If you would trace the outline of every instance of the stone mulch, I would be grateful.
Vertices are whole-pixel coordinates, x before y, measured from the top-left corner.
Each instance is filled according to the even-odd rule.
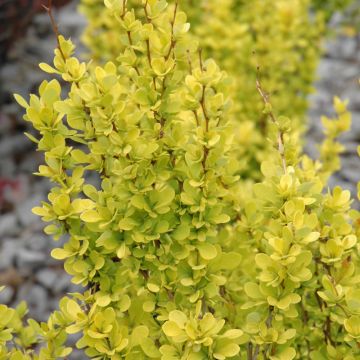
[[[24,299],[28,302],[31,316],[39,320],[45,320],[50,312],[56,308],[59,298],[66,293],[75,291],[77,287],[70,283],[70,277],[63,271],[62,264],[51,259],[49,255],[52,248],[56,245],[42,231],[43,225],[36,216],[31,214],[31,208],[39,204],[45,197],[51,185],[45,180],[31,175],[42,161],[42,155],[36,152],[33,144],[24,137],[23,132],[29,131],[29,127],[21,118],[21,109],[14,103],[11,93],[19,93],[26,97],[29,92],[34,92],[45,77],[36,64],[43,61],[50,63],[55,40],[46,14],[38,14],[24,39],[18,41],[12,52],[8,63],[0,68],[0,284],[7,284],[6,290],[0,293],[0,303],[15,305]],[[324,114],[331,115],[332,99],[334,95],[350,99],[350,108],[353,113],[353,130],[342,137],[347,149],[343,157],[343,170],[332,179],[332,184],[338,184],[350,189],[355,195],[357,182],[360,178],[360,160],[355,152],[360,139],[360,87],[358,83],[360,76],[360,38],[340,35],[329,40],[326,45],[326,52],[319,66],[316,86],[317,92],[311,96],[310,129],[307,138],[307,150],[311,155],[316,155],[315,144],[322,140],[320,116]],[[73,3],[56,12],[56,16],[62,33],[78,40],[86,21],[77,14]],[[84,50],[80,47],[79,53]]]
[[[22,120],[22,109],[13,101],[12,94],[17,92],[27,98],[30,92],[35,92],[45,75],[38,67],[39,62],[52,62],[53,48],[57,45],[46,12],[36,16],[25,37],[17,41],[10,53],[7,64],[0,66],[0,284],[8,285],[0,295],[0,303],[15,305],[23,300],[28,302],[31,316],[39,320],[46,320],[50,312],[57,308],[58,301],[65,293],[76,291],[77,287],[70,283],[70,277],[64,272],[62,263],[51,259],[50,254],[52,248],[62,243],[55,243],[43,233],[44,224],[36,216],[31,213],[31,209],[45,199],[51,186],[47,180],[32,175],[42,162],[42,154],[36,152],[34,144],[23,135],[24,131],[32,131],[26,122]],[[54,11],[63,34],[78,40],[86,21],[76,11],[75,2],[65,7]]]

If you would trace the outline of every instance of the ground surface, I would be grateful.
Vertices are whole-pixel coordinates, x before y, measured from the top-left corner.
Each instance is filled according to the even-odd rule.
[[[60,297],[76,289],[62,269],[62,264],[51,259],[49,255],[52,247],[58,246],[42,233],[43,225],[36,216],[31,214],[31,208],[37,205],[45,198],[50,186],[47,181],[31,175],[41,162],[41,155],[35,152],[33,144],[25,138],[22,132],[28,128],[21,118],[21,111],[9,95],[15,92],[26,96],[30,92],[35,90],[45,76],[36,65],[41,61],[50,61],[55,42],[46,14],[39,14],[25,39],[17,43],[11,54],[9,63],[0,69],[0,136],[0,283],[9,285],[0,295],[0,303],[15,305],[21,300],[26,300],[29,304],[31,316],[44,321],[55,307]],[[338,35],[326,43],[326,52],[318,68],[317,92],[311,96],[310,125],[307,150],[311,155],[316,155],[315,144],[322,138],[321,131],[320,115],[325,114],[331,115],[332,98],[335,94],[343,98],[349,98],[353,116],[353,130],[343,137],[347,150],[343,157],[343,170],[332,179],[333,184],[339,184],[355,192],[357,182],[360,178],[360,161],[355,152],[360,139],[360,87],[358,83],[360,64],[360,48],[358,39]],[[85,22],[75,11],[75,5],[70,5],[56,13],[61,31],[67,36],[71,35],[73,39],[78,39]],[[333,23],[337,24],[341,18],[337,17]]]
[[[322,139],[322,128],[320,119],[322,115],[334,116],[332,105],[334,94],[343,99],[349,99],[349,109],[352,113],[353,120],[352,129],[341,137],[341,141],[345,145],[346,149],[342,157],[342,170],[333,176],[330,182],[331,186],[340,185],[351,190],[354,196],[356,195],[356,185],[360,178],[360,160],[357,154],[357,146],[360,145],[360,87],[359,83],[360,73],[360,34],[353,37],[343,35],[342,24],[347,20],[346,16],[335,16],[332,22],[333,33],[325,45],[325,53],[318,67],[317,82],[315,83],[316,91],[310,98],[310,125],[307,137],[307,150],[313,157],[317,156],[316,146]],[[360,1],[358,1],[356,6],[360,6]]]

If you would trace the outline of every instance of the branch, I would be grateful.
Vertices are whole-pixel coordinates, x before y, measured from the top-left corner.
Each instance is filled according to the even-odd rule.
[[[199,51],[199,62],[201,71],[203,72],[204,68],[203,66],[202,53],[202,48],[200,48]]]
[[[121,16],[120,14],[121,19],[125,19],[124,18],[126,14],[126,4],[127,0],[123,0],[123,4],[122,7],[123,5],[123,10]]]
[[[60,36],[57,23],[56,22],[52,12],[52,0],[48,0],[48,6],[42,5],[48,14],[50,19],[53,31],[55,33],[57,40],[57,44],[58,44],[57,48],[58,48],[64,61],[66,61],[66,58],[62,50],[59,38]]]
[[[250,342],[249,341],[247,348],[247,360],[252,360],[253,358],[253,344]]]
[[[280,154],[282,160],[282,164],[284,172],[285,173],[287,172],[287,168],[284,150],[285,149],[284,145],[284,141],[283,134],[279,128],[278,139],[278,150]],[[256,82],[256,86],[257,90],[262,98],[263,101],[265,105],[271,106],[268,96],[264,91],[261,85],[261,83],[258,75]],[[279,124],[273,112],[269,111],[268,115],[269,115],[273,123],[278,125]],[[259,72],[260,68],[258,67],[257,69],[259,74]]]
[[[167,61],[170,56],[172,50],[175,46],[176,44],[176,40],[174,40],[174,26],[176,18],[178,6],[178,1],[176,1],[175,6],[172,22],[171,20],[171,42],[168,53],[167,54],[165,57],[165,61],[166,59]]]
[[[146,3],[144,5],[144,9],[146,20],[149,24],[151,22],[149,17],[147,9],[148,1],[149,0],[146,0]]]

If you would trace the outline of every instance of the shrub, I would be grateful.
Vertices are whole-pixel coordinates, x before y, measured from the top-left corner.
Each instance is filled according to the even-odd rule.
[[[272,96],[272,104],[278,113],[292,118],[294,133],[301,133],[305,127],[304,119],[307,108],[307,96],[311,92],[316,68],[321,51],[320,41],[323,35],[324,26],[322,17],[318,15],[314,17],[309,16],[309,0],[295,0],[290,2],[285,0],[266,1],[258,0],[249,1],[229,0],[219,2],[215,0],[201,0],[194,5],[193,0],[181,1],[181,6],[188,13],[193,32],[198,39],[205,55],[215,59],[232,79],[231,96],[234,104],[231,109],[230,118],[237,128],[236,148],[236,157],[238,161],[238,174],[249,180],[259,179],[261,162],[269,152],[269,143],[263,140],[268,136],[266,116],[261,114],[262,104],[258,96],[255,84],[258,73],[257,67],[260,65],[263,85]],[[90,21],[84,35],[84,41],[91,51],[91,56],[99,61],[116,60],[119,52],[123,49],[120,26],[109,10],[102,7],[102,0],[82,0],[81,8]],[[138,2],[130,1],[131,5]]]
[[[352,2],[353,4],[353,0],[329,0],[325,2],[321,0],[312,0],[313,8],[317,11],[321,11],[323,15],[326,20],[327,21],[331,20],[332,15],[336,12],[345,10]]]
[[[53,65],[39,64],[45,72],[58,75],[70,86],[65,98],[61,98],[61,86],[58,80],[44,81],[39,88],[39,95],[31,95],[29,103],[17,94],[16,99],[26,110],[25,120],[30,122],[39,133],[38,137],[27,134],[45,154],[45,164],[40,166],[38,175],[46,177],[55,184],[45,203],[33,210],[49,224],[44,231],[56,239],[63,235],[69,236],[66,245],[51,252],[54,258],[65,261],[65,268],[74,283],[84,285],[84,292],[65,296],[47,322],[40,324],[30,319],[24,327],[25,304],[14,310],[0,305],[0,359],[49,359],[66,358],[73,349],[64,346],[67,334],[79,333],[81,337],[75,345],[93,359],[160,359],[164,360],[257,359],[287,360],[297,358],[354,360],[359,357],[359,246],[357,241],[360,213],[350,210],[351,194],[337,187],[324,193],[327,176],[340,165],[329,160],[342,152],[336,137],[350,126],[350,117],[345,103],[335,97],[336,119],[323,118],[327,137],[321,148],[321,160],[315,161],[302,154],[299,139],[291,130],[292,122],[287,117],[275,115],[260,78],[254,83],[268,123],[269,155],[261,165],[262,181],[248,187],[248,196],[242,197],[243,183],[239,182],[234,157],[237,147],[233,137],[236,128],[229,107],[227,78],[212,59],[205,59],[191,36],[185,14],[174,4],[168,6],[164,0],[149,0],[136,5],[104,0],[119,25],[121,48],[117,61],[95,66],[79,61],[74,55],[74,44],[59,35]],[[95,173],[100,183],[94,185],[87,177]]]
[[[220,317],[214,317],[214,307],[221,299],[219,292],[230,270],[239,264],[238,258],[216,241],[219,226],[234,217],[232,185],[238,178],[232,174],[228,160],[233,132],[225,116],[228,100],[221,90],[227,80],[213,60],[205,60],[186,34],[189,28],[185,16],[176,6],[168,7],[165,1],[151,1],[143,6],[145,17],[141,22],[130,8],[108,4],[111,10],[122,15],[117,19],[122,25],[124,49],[119,58],[119,68],[110,62],[92,69],[72,56],[74,48],[71,42],[59,37],[59,47],[55,52],[54,67],[44,64],[39,65],[47,72],[58,74],[72,86],[66,99],[60,100],[61,87],[57,80],[43,81],[38,96],[32,95],[29,104],[18,96],[18,100],[26,109],[25,120],[30,121],[39,132],[38,149],[45,152],[46,165],[40,166],[38,175],[47,177],[56,184],[49,195],[49,201],[33,211],[45,220],[53,222],[44,231],[56,238],[66,233],[71,236],[64,248],[55,249],[52,254],[56,259],[65,259],[65,268],[73,277],[73,282],[90,288],[83,294],[77,294],[74,299],[64,299],[60,306],[62,319],[68,333],[83,331],[79,345],[89,357],[117,356],[137,359],[158,357],[169,352],[174,334],[168,319],[180,319],[194,327],[193,331],[202,333],[206,354],[227,357],[238,352],[237,340],[241,334],[241,330],[234,330]],[[84,172],[96,172],[101,179],[101,187],[97,188],[85,181]],[[190,333],[180,341],[185,351],[194,336]],[[75,147],[75,143],[84,144],[82,149]]]
[[[241,250],[242,260],[237,272],[225,286],[227,295],[235,304],[234,318],[235,326],[241,328],[248,337],[248,359],[255,359],[261,354],[267,359],[338,359],[357,359],[360,354],[356,339],[359,303],[358,269],[359,265],[358,240],[358,224],[359,214],[350,210],[351,199],[350,192],[339,187],[324,192],[324,184],[321,177],[317,176],[316,163],[304,155],[292,158],[284,157],[282,149],[288,147],[280,122],[278,130],[274,132],[273,143],[279,148],[277,156],[273,153],[273,160],[262,162],[263,181],[253,186],[253,197],[240,212],[233,236],[238,239]],[[345,104],[336,99],[334,104],[347,123],[350,115],[345,110]],[[339,122],[326,123],[327,129],[337,127]]]

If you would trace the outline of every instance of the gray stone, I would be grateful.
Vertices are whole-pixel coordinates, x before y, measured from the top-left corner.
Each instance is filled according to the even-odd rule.
[[[342,158],[351,156],[354,157],[356,159],[358,158],[357,151],[359,144],[360,146],[359,142],[355,141],[351,140],[353,141],[348,141],[343,144],[345,147],[345,151]]]
[[[41,154],[35,152],[35,148],[34,151],[30,151],[26,154],[23,155],[23,158],[18,168],[18,171],[28,175],[38,171],[39,164],[42,163],[42,158]]]
[[[64,9],[59,15],[59,23],[63,26],[72,30],[76,32],[78,32],[81,27],[85,27],[87,22],[85,18],[80,14],[73,9],[67,8],[69,9]]]
[[[3,270],[9,268],[14,262],[20,247],[23,246],[21,241],[17,239],[8,239],[3,241],[1,245],[0,252],[0,270]]]
[[[38,271],[35,277],[36,277],[36,279],[40,284],[49,289],[52,289],[57,282],[59,273],[51,269],[43,269],[39,271]]]
[[[339,59],[354,59],[354,55],[356,54],[356,42],[354,38],[352,37],[345,36],[341,36],[337,38],[327,42],[325,46],[325,51],[327,55],[328,56],[332,58]]]
[[[23,134],[18,134],[20,135],[15,135],[1,140],[0,145],[0,156],[3,157],[24,152],[30,147],[31,147],[31,143],[28,142]]]
[[[49,312],[47,304],[47,291],[42,287],[40,285],[34,284],[31,282],[26,282],[20,286],[19,290],[17,294],[17,302],[24,300],[26,301],[29,308],[29,311],[32,315],[35,318],[43,321],[47,319],[48,313]]]
[[[333,14],[331,19],[330,20],[329,26],[333,29],[338,27],[341,26],[344,20],[344,16],[343,12],[339,12],[339,11]]]
[[[46,199],[46,195],[52,187],[50,181],[49,181],[46,179],[41,179],[41,180],[36,182],[33,186],[33,191],[38,194],[42,194],[42,200],[44,200]]]
[[[342,163],[343,167],[341,172],[342,176],[346,179],[351,183],[357,183],[360,179],[360,159],[356,159],[355,157],[345,157],[343,158],[342,159]]]
[[[13,213],[9,213],[0,216],[0,239],[5,236],[17,234],[19,230],[19,227],[17,223],[17,219],[15,214]]]
[[[79,350],[75,349],[69,356],[69,360],[83,360],[87,358],[87,356],[84,352],[83,350]]]
[[[12,157],[5,157],[1,158],[0,156],[0,174],[2,177],[11,178],[15,177],[16,171],[16,165],[14,162]]]
[[[0,293],[0,304],[9,304],[14,294],[14,291],[12,287],[6,286]]]
[[[360,146],[360,112],[352,111],[352,121],[351,130],[346,132],[342,135],[341,136],[339,140],[344,144],[346,145],[346,143],[351,142],[355,142],[359,144]]]
[[[350,100],[349,101],[349,110],[356,111],[360,111],[360,93],[359,89],[358,76],[355,76],[352,82],[348,84],[342,96],[342,98]]]
[[[10,117],[5,114],[0,112],[0,134],[5,134],[11,129],[12,125],[12,123]]]
[[[68,291],[71,292],[79,292],[79,291],[81,292],[85,289],[80,285],[75,284],[71,282],[70,282],[71,277],[69,277],[69,286]]]
[[[319,152],[317,148],[318,143],[314,141],[310,140],[309,139],[306,143],[304,151],[308,155],[314,160],[318,159],[319,155]]]
[[[18,266],[21,268],[29,268],[31,269],[38,266],[43,264],[44,263],[46,259],[46,255],[43,253],[24,249],[20,249],[17,256]]]
[[[342,74],[342,72],[344,68],[344,63],[343,61],[336,58],[330,57],[329,58],[325,58],[320,61],[317,72],[318,81],[317,79],[317,84],[324,83],[328,83],[333,81],[331,76],[330,75],[334,76],[336,74]],[[341,81],[343,79],[342,75],[341,77]]]
[[[58,277],[56,281],[53,285],[52,290],[55,294],[63,294],[66,290],[71,284],[71,276],[64,272],[62,272],[58,274]]]
[[[345,179],[338,173],[329,178],[328,187],[331,189],[336,188],[334,187],[339,186],[343,189],[346,190],[350,190],[352,194],[354,189],[351,183],[350,183]]]
[[[47,236],[43,234],[37,233],[36,233],[25,239],[27,240],[25,242],[25,243],[28,248],[35,251],[39,252],[40,251],[41,252],[49,248],[49,244],[50,245],[52,240]]]
[[[314,141],[317,143],[318,143],[323,140],[324,137],[322,124],[320,120],[318,121],[314,121],[309,128],[308,132],[307,133],[307,139],[304,141],[309,142]]]
[[[34,223],[39,221],[39,217],[36,215],[32,213],[32,208],[36,206],[40,206],[43,199],[44,198],[40,195],[36,194],[27,200],[23,203],[18,205],[16,209],[16,211],[20,224],[26,227]]]
[[[328,94],[321,91],[317,91],[309,96],[308,99],[309,103],[313,104],[309,112],[311,116],[318,117],[320,113],[320,115],[324,115],[324,110],[322,109],[326,109],[328,104],[331,102],[331,98]]]
[[[352,129],[354,129],[359,135],[360,133],[360,111],[358,112],[353,111],[352,114]]]
[[[15,66],[15,64],[11,62],[2,65],[0,74],[2,78],[6,78],[15,80],[16,79],[18,78],[18,66]],[[11,83],[12,82],[9,82],[9,86]]]

